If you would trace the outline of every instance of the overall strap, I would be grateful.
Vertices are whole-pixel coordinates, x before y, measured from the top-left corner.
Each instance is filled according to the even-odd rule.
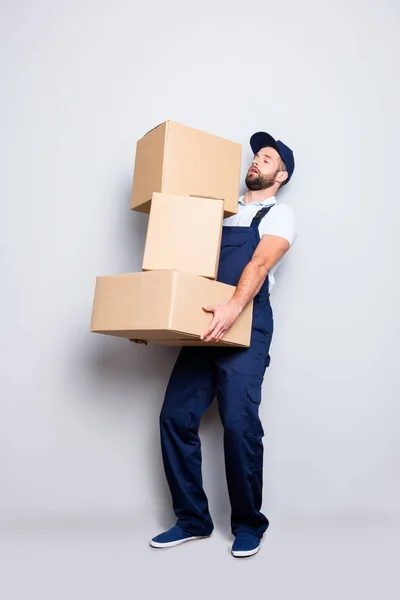
[[[258,228],[259,225],[261,221],[266,215],[267,214],[274,204],[271,205],[263,208],[259,210],[253,218],[250,226],[253,228]]]

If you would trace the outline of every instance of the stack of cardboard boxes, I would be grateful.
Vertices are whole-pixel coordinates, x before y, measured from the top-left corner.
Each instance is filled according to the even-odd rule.
[[[149,213],[148,227],[142,268],[143,272],[97,277],[90,331],[162,345],[204,345],[200,339],[213,317],[202,309],[202,305],[223,304],[231,298],[235,288],[216,281],[219,260],[223,218],[237,213],[242,145],[171,121],[167,121],[147,133],[137,144],[131,203],[131,209]],[[217,345],[248,346],[250,342],[252,307],[251,302]]]

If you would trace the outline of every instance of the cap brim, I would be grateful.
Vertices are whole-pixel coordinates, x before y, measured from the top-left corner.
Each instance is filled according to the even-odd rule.
[[[253,154],[257,154],[261,148],[268,147],[272,147],[280,154],[278,146],[276,140],[269,134],[265,132],[257,132],[252,135],[250,139],[250,144]]]

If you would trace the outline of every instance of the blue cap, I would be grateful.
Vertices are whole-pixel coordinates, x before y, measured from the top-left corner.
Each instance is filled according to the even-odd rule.
[[[257,154],[263,147],[273,147],[278,153],[285,164],[288,172],[288,177],[283,185],[288,183],[294,171],[295,165],[293,151],[287,146],[279,140],[276,141],[270,134],[263,132],[257,132],[252,135],[250,139],[250,145],[254,154]]]

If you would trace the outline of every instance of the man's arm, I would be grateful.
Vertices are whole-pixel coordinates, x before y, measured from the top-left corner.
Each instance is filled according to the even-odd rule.
[[[213,312],[214,316],[208,328],[200,338],[206,342],[218,342],[232,325],[248,303],[257,295],[273,265],[280,260],[290,247],[289,241],[283,237],[267,234],[263,235],[253,255],[251,260],[244,269],[235,291],[232,297],[228,303],[224,305],[208,306],[203,306],[203,310],[207,312]]]

